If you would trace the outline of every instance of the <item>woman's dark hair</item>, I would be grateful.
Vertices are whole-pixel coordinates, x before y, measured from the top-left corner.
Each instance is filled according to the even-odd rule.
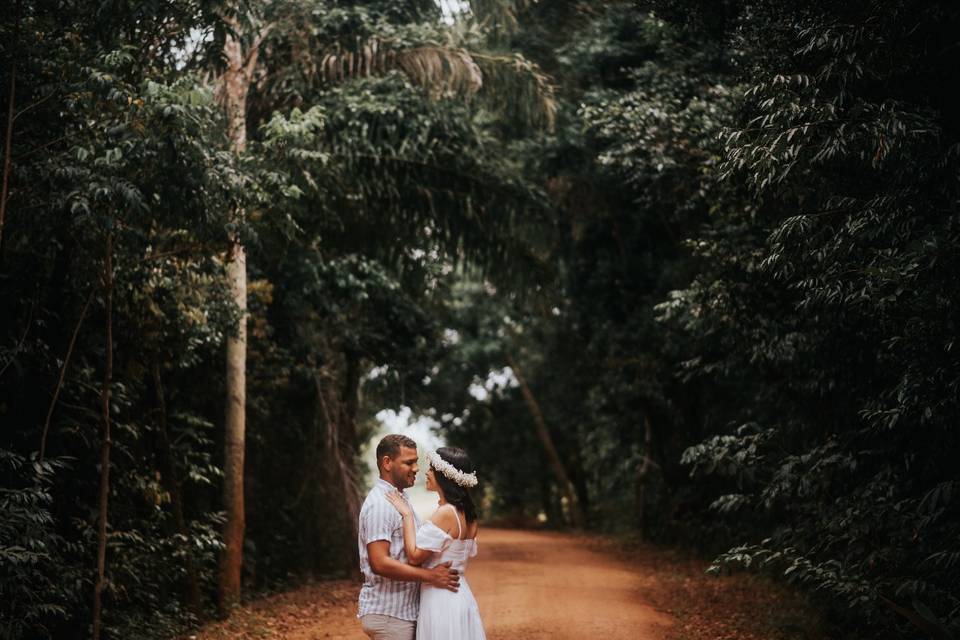
[[[443,475],[441,471],[434,469],[434,476],[443,493],[445,500],[464,513],[467,522],[477,521],[477,510],[468,489],[457,484],[452,480]],[[475,468],[467,453],[463,449],[455,447],[440,447],[436,451],[440,458],[452,465],[456,469],[468,474],[474,472]]]

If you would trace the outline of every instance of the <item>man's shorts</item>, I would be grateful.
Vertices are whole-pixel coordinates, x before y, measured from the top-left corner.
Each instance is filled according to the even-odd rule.
[[[360,618],[363,630],[372,640],[415,640],[416,622],[404,620],[381,614],[367,614]]]

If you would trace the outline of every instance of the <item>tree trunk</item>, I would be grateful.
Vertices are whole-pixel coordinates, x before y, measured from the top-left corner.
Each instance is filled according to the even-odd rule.
[[[228,272],[234,301],[241,313],[235,335],[229,336],[227,342],[226,397],[224,452],[224,506],[226,514],[223,535],[224,548],[221,555],[219,578],[219,607],[221,615],[225,615],[240,601],[241,589],[242,555],[245,526],[244,480],[245,432],[246,301],[246,278],[245,257],[242,245],[236,241],[228,267]]]
[[[341,418],[337,424],[336,442],[338,461],[341,471],[341,481],[344,487],[347,512],[350,516],[350,526],[354,539],[358,533],[360,504],[358,486],[353,462],[357,437],[356,430],[356,420],[359,404],[359,387],[361,379],[360,360],[356,355],[345,353],[345,368]]]
[[[644,414],[644,440],[643,461],[637,468],[635,480],[635,509],[637,526],[643,540],[647,537],[646,507],[646,488],[648,476],[652,463],[652,428],[649,415]]]
[[[8,108],[5,136],[4,157],[2,179],[2,187],[0,187],[0,251],[2,251],[3,241],[3,234],[6,215],[6,208],[9,190],[9,179],[11,171],[12,157],[12,136],[15,112],[16,66],[16,60],[13,56],[11,60],[9,83]],[[18,50],[21,18],[21,0],[17,0],[15,11],[15,19],[14,36],[11,50],[15,56]]]
[[[184,514],[182,485],[177,474],[169,434],[164,390],[162,382],[160,363],[155,361],[152,373],[158,413],[158,433],[159,439],[158,448],[160,463],[161,478],[169,493],[176,531],[189,541],[189,532]],[[197,572],[188,549],[184,554],[185,572],[184,587],[184,601],[189,611],[198,618],[202,615],[201,596]]]
[[[582,527],[584,523],[584,517],[572,482],[559,456],[537,400],[525,380],[517,364],[509,351],[506,355],[507,363],[511,368],[520,386],[522,394],[533,419],[535,429],[550,463],[558,485],[566,498],[572,523],[576,527]]]
[[[112,303],[113,281],[112,269],[113,235],[108,233],[103,280],[105,307],[105,365],[101,396],[101,442],[98,523],[97,576],[94,589],[93,612],[93,640],[100,640],[102,595],[105,575],[105,559],[107,536],[107,526],[111,440],[110,403],[110,395],[112,380],[113,357],[112,342]]]
[[[326,425],[325,451],[331,458],[327,468],[330,475],[329,481],[343,498],[342,508],[337,510],[345,520],[345,529],[350,532],[350,539],[344,541],[345,556],[345,568],[355,576],[359,575],[355,554],[356,547],[354,543],[357,536],[360,504],[357,483],[352,464],[352,441],[347,441],[354,430],[345,401],[347,399],[334,393],[331,400],[335,403],[332,410],[327,400],[321,371],[316,371],[314,376],[319,410]]]
[[[67,368],[71,358],[81,326],[86,317],[89,307],[94,297],[96,290],[94,287],[89,295],[83,307],[79,318],[72,334],[60,372],[57,385],[55,388],[46,416],[42,432],[39,450],[39,462],[43,462],[45,458],[46,446],[52,415],[64,383]]]
[[[232,296],[240,315],[235,334],[228,337],[226,348],[226,395],[224,453],[224,503],[226,518],[223,534],[224,549],[220,560],[218,605],[221,615],[226,615],[240,601],[245,523],[244,492],[245,415],[245,379],[247,336],[247,281],[245,249],[237,232],[233,232],[227,267]],[[246,144],[246,99],[250,82],[250,74],[256,62],[256,50],[251,51],[246,60],[239,37],[239,22],[231,20],[234,32],[227,32],[224,49],[227,66],[223,79],[224,95],[228,132],[232,150],[238,154],[244,153]],[[242,220],[243,212],[238,210],[235,215],[238,224]]]

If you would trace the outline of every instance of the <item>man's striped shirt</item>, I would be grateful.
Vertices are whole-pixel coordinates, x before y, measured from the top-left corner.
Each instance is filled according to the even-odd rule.
[[[370,614],[380,614],[410,621],[417,621],[419,608],[420,583],[393,580],[376,574],[371,570],[367,545],[378,540],[386,540],[390,543],[389,556],[406,564],[407,558],[404,548],[401,516],[393,505],[388,502],[385,495],[397,489],[384,479],[378,479],[363,503],[359,518],[358,542],[360,565],[364,580],[359,598],[358,617]],[[414,514],[416,528],[420,526],[419,518]]]

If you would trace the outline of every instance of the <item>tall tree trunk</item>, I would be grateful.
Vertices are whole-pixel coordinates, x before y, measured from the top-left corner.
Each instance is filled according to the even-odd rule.
[[[71,337],[61,368],[57,384],[54,390],[53,396],[47,412],[42,432],[39,450],[39,461],[43,463],[45,456],[47,439],[53,411],[55,407],[64,383],[67,368],[71,358],[81,326],[86,317],[87,313],[97,288],[93,288],[85,303]]]
[[[521,391],[532,417],[537,435],[540,440],[549,461],[557,482],[567,501],[572,523],[575,527],[582,527],[584,523],[584,517],[572,482],[554,444],[540,407],[515,360],[508,351],[505,358],[520,386]]]
[[[357,535],[360,504],[357,483],[353,469],[351,451],[352,441],[347,441],[354,429],[353,425],[349,418],[349,411],[345,406],[345,399],[334,391],[330,400],[335,404],[331,410],[327,397],[321,371],[316,371],[314,377],[319,408],[327,427],[326,432],[325,450],[331,458],[331,464],[327,465],[330,475],[330,483],[337,488],[343,497],[343,506],[338,511],[346,519],[345,528],[350,532],[351,540],[345,540],[345,550],[350,550],[349,560],[345,560],[345,567],[354,574],[358,576],[358,567],[352,555],[356,548],[354,544]]]
[[[15,109],[16,69],[16,55],[18,51],[21,19],[21,12],[22,4],[21,0],[16,0],[14,36],[11,50],[12,54],[10,70],[7,118],[5,133],[4,158],[3,162],[2,185],[0,189],[0,256],[2,256],[3,234],[6,215],[6,208],[9,190],[9,179],[11,171],[12,155],[11,148]]]
[[[359,393],[361,381],[361,359],[355,354],[348,352],[344,354],[346,367],[344,378],[342,410],[343,417],[338,430],[339,462],[341,470],[341,481],[344,487],[344,495],[352,538],[349,542],[348,567],[355,577],[359,577],[358,558],[354,555],[357,547],[353,543],[358,534],[360,502],[359,489],[353,462],[357,440],[356,422],[360,399]]]
[[[112,340],[112,306],[113,276],[112,271],[113,235],[108,233],[103,280],[105,307],[105,364],[103,382],[101,390],[101,441],[98,525],[97,577],[94,589],[93,610],[93,640],[100,640],[102,591],[104,586],[109,486],[109,477],[111,442],[110,395],[112,380],[113,357]]]
[[[647,538],[646,503],[646,492],[648,476],[652,465],[652,429],[649,414],[644,414],[644,440],[643,461],[637,468],[635,480],[635,510],[637,526],[642,538]]]
[[[224,506],[226,513],[223,535],[224,548],[221,555],[219,578],[219,607],[221,615],[226,615],[240,600],[241,590],[242,554],[245,526],[244,483],[245,426],[246,306],[246,274],[245,257],[242,246],[238,240],[234,245],[228,268],[229,277],[234,300],[241,314],[235,335],[228,337],[226,360],[226,401],[224,447]]]
[[[345,370],[343,392],[344,419],[340,442],[345,454],[349,458],[353,452],[353,448],[356,443],[356,419],[359,407],[360,397],[359,393],[361,378],[361,372],[360,367],[361,361],[359,356],[351,352],[344,352]]]
[[[162,382],[160,363],[155,360],[152,373],[158,413],[158,427],[159,444],[158,448],[162,480],[169,492],[176,530],[185,540],[189,540],[189,532],[184,514],[182,484],[177,473],[170,442],[164,388]],[[199,618],[202,613],[201,596],[197,572],[188,549],[184,555],[185,571],[184,586],[184,601],[189,611]]]
[[[224,453],[224,503],[226,518],[223,534],[224,547],[220,562],[218,603],[221,615],[226,615],[240,601],[245,521],[244,492],[245,418],[245,386],[247,335],[246,323],[247,293],[246,254],[239,233],[233,232],[227,268],[233,300],[241,314],[235,334],[228,337],[226,348],[226,395]],[[231,149],[237,154],[242,154],[246,146],[246,101],[252,71],[256,63],[258,43],[245,56],[240,39],[240,24],[234,18],[227,21],[232,28],[226,35],[224,50],[227,66],[223,79],[223,91]],[[238,225],[242,220],[243,212],[238,210],[235,215]]]

